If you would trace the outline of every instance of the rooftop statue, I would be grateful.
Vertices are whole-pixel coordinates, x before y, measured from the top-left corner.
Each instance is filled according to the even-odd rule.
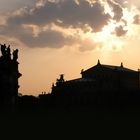
[[[7,48],[6,44],[2,44],[4,45],[0,44],[1,45],[1,49],[2,57],[7,60],[8,59],[9,60],[10,59],[11,61],[11,53],[10,44]]]
[[[11,56],[11,53],[10,44],[7,48],[7,56]]]
[[[58,81],[56,82],[64,82],[65,81],[64,78],[64,74],[60,74],[60,78],[56,80]]]
[[[13,51],[13,60],[16,61],[17,61],[18,57],[18,49],[17,49]]]
[[[1,50],[2,56],[5,56],[6,54],[6,45],[4,44],[5,45],[0,44],[1,46]]]

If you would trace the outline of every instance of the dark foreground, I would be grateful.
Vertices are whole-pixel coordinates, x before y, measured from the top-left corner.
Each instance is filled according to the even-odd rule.
[[[126,109],[118,109],[115,107],[114,109],[92,108],[77,108],[73,109],[69,108],[55,108],[47,109],[44,111],[29,111],[8,112],[4,112],[0,114],[0,126],[2,129],[1,133],[6,132],[6,136],[8,136],[9,132],[12,132],[12,137],[14,133],[16,136],[17,134],[21,137],[25,139],[30,135],[32,139],[34,136],[35,138],[39,135],[38,139],[47,139],[48,137],[58,139],[64,137],[66,140],[67,138],[74,139],[77,137],[78,140],[84,137],[84,139],[94,138],[92,139],[99,138],[104,138],[119,139],[123,137],[125,138],[130,136],[131,134],[133,139],[136,136],[131,133],[137,134],[135,133],[139,134],[140,118],[140,109],[132,108],[131,110],[130,108]]]
[[[80,121],[84,122],[88,121],[95,122],[102,121],[106,122],[106,121],[125,122],[140,122],[140,108],[134,106],[132,107],[128,106],[130,107],[125,106],[125,108],[117,107],[113,108],[113,106],[110,110],[110,108],[105,108],[100,106],[100,108],[89,108],[85,107],[65,108],[51,108],[45,110],[35,111],[30,110],[10,111],[4,111],[0,113],[0,120],[13,120],[16,122],[21,122],[25,120],[29,121],[30,120],[34,120],[35,122],[46,123],[51,123],[49,122],[50,120],[61,121],[65,120],[72,121]]]
[[[4,123],[14,123],[14,125],[22,125],[20,124],[26,125],[30,124],[32,121],[33,125],[35,125],[39,124],[40,125],[44,125],[55,124],[60,123],[59,125],[63,125],[61,123],[65,122],[64,124],[74,124],[72,125],[79,123],[80,125],[89,124],[90,126],[93,122],[94,126],[99,126],[105,123],[113,125],[114,124],[118,125],[119,124],[120,126],[125,123],[127,124],[125,125],[132,124],[137,124],[137,126],[140,122],[140,95],[139,91],[138,92],[134,92],[104,93],[98,93],[98,96],[94,96],[94,98],[90,98],[93,96],[87,96],[90,97],[83,101],[83,99],[79,100],[79,98],[75,97],[74,96],[75,101],[71,100],[70,101],[71,97],[61,95],[61,96],[44,95],[39,98],[38,98],[31,96],[23,96],[18,98],[16,107],[13,109],[8,111],[4,110],[0,112],[0,120],[1,124]]]

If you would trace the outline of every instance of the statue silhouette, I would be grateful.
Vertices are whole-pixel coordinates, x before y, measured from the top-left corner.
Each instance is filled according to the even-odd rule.
[[[7,55],[10,56],[11,55],[10,44],[7,48]]]
[[[11,54],[10,45],[7,47],[6,54],[7,59],[10,59],[11,61]]]
[[[65,81],[64,78],[64,74],[60,74],[60,78],[56,80],[58,81],[56,82],[64,82]]]
[[[1,43],[1,50],[2,56],[5,56],[6,54],[6,45],[4,44],[3,46]]]
[[[11,55],[10,44],[7,48],[5,43],[4,45],[0,44],[1,46],[1,51],[2,55],[4,58],[9,60],[10,58],[11,60]]]
[[[13,51],[13,60],[16,61],[17,61],[18,57],[18,49],[17,49]]]

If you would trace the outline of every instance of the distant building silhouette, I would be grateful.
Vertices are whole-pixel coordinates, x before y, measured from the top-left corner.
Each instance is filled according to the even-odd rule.
[[[11,53],[10,44],[8,47],[4,44],[5,45],[0,45],[1,47],[1,53],[2,55],[0,57],[0,107],[10,109],[13,107],[16,101],[16,99],[18,95],[18,90],[19,86],[18,83],[18,79],[21,75],[18,70],[18,64],[19,64],[17,60],[18,58],[18,51],[17,49],[13,51],[13,52],[12,56]]]
[[[115,91],[124,89],[127,90],[136,90],[140,88],[140,73],[139,71],[135,71],[124,67],[122,62],[120,66],[105,65],[100,63],[99,59],[97,65],[94,66],[84,71],[83,69],[81,72],[82,77],[80,78],[67,81],[61,80],[57,80],[56,85],[53,85],[52,90],[52,94],[56,95],[63,94],[68,94],[77,93],[81,95],[82,94],[93,93],[97,91],[111,91],[111,90]],[[60,79],[62,79],[62,75],[60,75]]]

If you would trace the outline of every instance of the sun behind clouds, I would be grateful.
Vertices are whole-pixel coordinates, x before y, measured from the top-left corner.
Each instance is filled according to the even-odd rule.
[[[136,26],[135,21],[135,17],[140,18],[135,15],[140,15],[140,13],[136,6],[133,6],[130,8],[131,7],[127,8],[128,7],[122,8],[122,16],[120,20],[119,21],[113,20],[114,19],[109,20],[108,24],[103,27],[101,31],[96,33],[90,32],[90,34],[88,37],[95,42],[101,45],[101,50],[108,51],[122,51],[123,47],[125,46],[126,40],[128,40],[134,37],[138,37],[138,35],[140,32],[139,28],[140,26],[138,23]],[[104,3],[104,7],[105,13],[108,13],[113,19],[113,17],[115,14],[112,9],[106,1],[101,1]],[[137,19],[137,23],[138,21],[139,23],[140,19]]]

